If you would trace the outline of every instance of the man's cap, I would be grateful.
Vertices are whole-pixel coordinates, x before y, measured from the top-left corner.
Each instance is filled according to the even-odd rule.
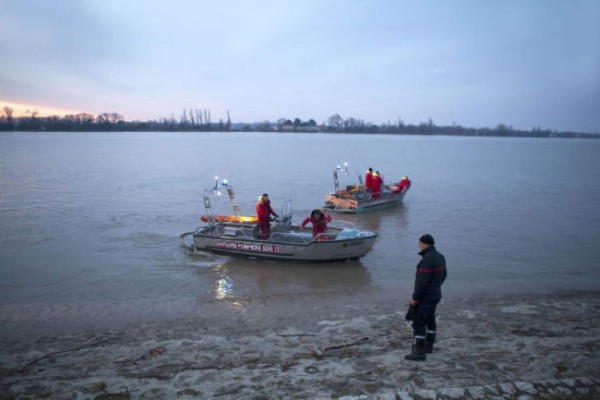
[[[435,244],[434,239],[431,234],[423,234],[419,239],[420,242],[426,244],[430,245],[434,245]]]

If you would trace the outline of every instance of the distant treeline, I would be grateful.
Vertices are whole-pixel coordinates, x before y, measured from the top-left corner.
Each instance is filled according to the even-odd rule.
[[[13,117],[13,110],[5,105],[0,116],[0,131],[40,131],[57,132],[127,131],[144,132],[156,131],[175,132],[217,131],[222,132],[236,131],[241,132],[293,132],[316,133],[320,132],[333,133],[364,133],[431,135],[495,136],[508,137],[531,137],[600,138],[600,134],[595,134],[567,131],[560,132],[533,126],[532,130],[520,130],[501,123],[492,128],[470,128],[455,124],[449,125],[435,125],[431,119],[417,124],[407,124],[400,120],[379,125],[354,118],[343,118],[338,114],[333,115],[320,125],[313,119],[306,121],[297,118],[293,120],[282,118],[274,122],[268,121],[252,123],[232,123],[228,111],[226,121],[212,122],[210,110],[184,110],[178,120],[174,116],[153,121],[127,121],[118,113],[103,113],[96,115],[85,113],[61,116],[39,117],[36,109],[24,117]]]

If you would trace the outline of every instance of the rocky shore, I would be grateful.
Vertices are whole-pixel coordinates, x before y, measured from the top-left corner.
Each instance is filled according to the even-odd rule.
[[[475,299],[447,298],[438,308],[439,331],[435,351],[423,362],[407,362],[402,357],[409,351],[412,332],[403,319],[405,309],[392,301],[349,303],[332,307],[325,305],[282,313],[269,323],[262,316],[270,311],[266,304],[244,307],[230,305],[229,313],[236,318],[208,317],[140,324],[106,330],[56,336],[2,339],[0,353],[0,399],[173,399],[177,398],[226,399],[523,399],[600,399],[600,297],[598,292],[569,292],[526,296],[480,296]]]

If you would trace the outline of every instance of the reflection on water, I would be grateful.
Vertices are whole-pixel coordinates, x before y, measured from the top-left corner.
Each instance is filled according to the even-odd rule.
[[[371,284],[371,278],[369,272],[360,261],[348,261],[333,263],[298,263],[265,261],[240,258],[233,258],[226,263],[214,268],[215,280],[211,291],[215,299],[222,300],[242,296],[269,296],[287,294],[295,294],[320,293],[358,290],[366,288]]]
[[[233,281],[227,276],[226,269],[223,265],[218,265],[215,269],[219,276],[213,285],[212,291],[213,291],[217,300],[223,300],[227,298],[233,291]]]
[[[379,232],[381,228],[382,221],[388,222],[392,222],[397,229],[401,229],[407,226],[409,217],[408,206],[403,203],[379,210],[357,214],[332,213],[333,218],[351,222],[359,229],[374,231]]]

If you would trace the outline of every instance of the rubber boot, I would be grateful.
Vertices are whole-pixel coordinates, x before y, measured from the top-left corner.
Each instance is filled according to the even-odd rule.
[[[427,331],[425,339],[425,345],[426,353],[432,353],[433,351],[433,346],[435,342],[435,331]]]
[[[417,361],[426,361],[425,338],[415,337],[412,347],[412,352],[404,357],[406,360]]]

